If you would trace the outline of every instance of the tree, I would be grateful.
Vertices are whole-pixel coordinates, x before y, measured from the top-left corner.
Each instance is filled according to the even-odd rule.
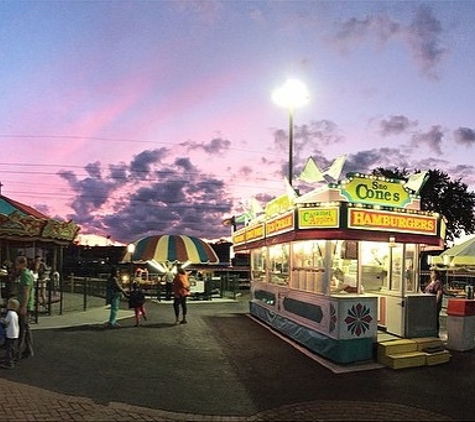
[[[447,218],[447,240],[452,241],[464,234],[475,234],[475,192],[468,190],[468,186],[459,179],[455,180],[451,180],[447,174],[438,170],[429,170],[427,180],[420,192],[421,200],[421,210],[435,212],[439,213]],[[380,167],[373,170],[372,174],[389,178],[407,180],[409,173],[408,169],[390,168],[382,168]]]

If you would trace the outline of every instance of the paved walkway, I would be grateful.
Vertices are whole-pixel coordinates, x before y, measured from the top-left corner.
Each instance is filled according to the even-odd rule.
[[[428,368],[417,368],[398,371],[386,369],[336,375],[307,357],[246,315],[247,304],[244,298],[238,301],[222,301],[189,303],[190,323],[183,326],[174,326],[171,303],[148,303],[149,320],[143,327],[133,328],[132,311],[123,308],[119,314],[123,328],[116,330],[107,330],[102,327],[108,316],[108,309],[104,307],[58,316],[42,317],[34,329],[36,354],[34,358],[22,362],[12,371],[0,371],[0,421],[257,421],[334,421],[398,420],[431,421],[472,420],[471,392],[473,388],[471,377],[475,364],[473,353],[457,354],[449,364]],[[458,388],[458,405],[443,401],[455,398],[455,384]]]

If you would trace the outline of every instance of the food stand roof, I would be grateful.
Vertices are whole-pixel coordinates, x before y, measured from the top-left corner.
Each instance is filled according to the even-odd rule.
[[[62,221],[50,218],[43,213],[29,206],[0,195],[0,239],[15,241],[36,241],[47,242],[65,245],[73,241],[79,231],[79,227],[72,220],[68,221]]]
[[[278,197],[267,203],[263,214],[252,215],[242,228],[233,227],[232,237],[235,251],[242,251],[252,248],[298,240],[323,239],[390,241],[401,243],[416,243],[442,248],[444,243],[446,228],[445,219],[440,214],[421,210],[420,196],[407,189],[401,180],[357,173],[348,173],[345,179],[337,183],[331,183],[299,196],[295,192]],[[241,219],[235,218],[235,222]]]

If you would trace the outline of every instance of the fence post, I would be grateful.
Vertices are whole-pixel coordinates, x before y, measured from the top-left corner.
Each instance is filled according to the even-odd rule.
[[[64,292],[64,281],[65,277],[60,277],[59,281],[60,299],[59,315],[61,315],[63,314],[63,310]],[[71,273],[70,275],[70,279],[73,279],[74,277],[74,273]]]
[[[35,324],[38,324],[39,304],[38,306],[39,290],[39,279],[37,279],[35,283],[34,300],[34,320]]]
[[[51,316],[52,302],[52,286],[53,282],[52,281],[51,276],[46,280],[48,291],[48,308],[47,306],[48,311],[47,312],[49,316]]]
[[[237,291],[239,288],[239,276],[238,274],[234,274],[233,279],[233,292],[234,300],[236,300],[237,296]]]
[[[84,277],[83,286],[83,310],[86,311],[87,309],[87,294],[89,279],[88,277]]]

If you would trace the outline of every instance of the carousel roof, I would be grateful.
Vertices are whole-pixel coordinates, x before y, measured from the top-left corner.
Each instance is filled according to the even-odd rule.
[[[27,241],[39,241],[66,244],[73,241],[79,231],[79,227],[71,220],[67,222],[53,219],[41,212],[29,206],[0,195],[0,239]]]
[[[2,214],[9,215],[16,211],[24,215],[28,215],[32,216],[36,218],[44,218],[48,219],[49,217],[37,210],[29,206],[13,200],[2,195],[0,195],[0,213]]]

